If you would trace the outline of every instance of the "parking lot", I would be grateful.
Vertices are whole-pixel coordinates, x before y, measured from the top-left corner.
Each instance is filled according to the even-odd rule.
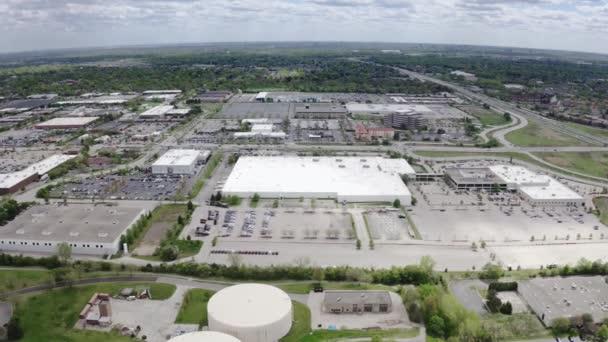
[[[415,237],[415,234],[409,230],[409,225],[405,216],[399,211],[375,210],[371,210],[365,213],[365,217],[367,221],[370,236],[377,242],[391,242],[391,243],[403,241],[407,241]]]
[[[66,195],[68,198],[87,199],[93,198],[100,199],[143,200],[172,200],[186,197],[197,177],[193,175],[156,175],[140,173],[135,173],[130,175],[111,175],[102,177],[88,178],[84,180],[67,182],[51,191],[51,197],[60,198]]]
[[[521,200],[517,194],[507,193],[492,194],[475,191],[459,191],[452,189],[442,181],[425,183],[417,181],[409,186],[413,194],[420,202],[411,212],[412,218],[424,240],[464,242],[469,241],[504,242],[556,242],[598,240],[608,236],[608,228],[601,223],[596,216],[586,212],[584,208],[575,208],[559,207],[551,208],[533,207]]]

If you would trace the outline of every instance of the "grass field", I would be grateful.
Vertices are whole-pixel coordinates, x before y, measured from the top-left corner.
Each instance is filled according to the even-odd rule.
[[[27,270],[7,269],[5,270],[0,270],[0,293],[9,292],[41,284],[51,280],[50,272],[43,270]]]
[[[535,153],[535,155],[541,158],[545,161],[555,165],[569,170],[586,174],[598,177],[608,178],[608,152],[543,152],[541,153]]]
[[[334,282],[323,282],[322,285],[326,290],[381,290],[394,291],[394,289],[389,286],[377,284],[346,283]],[[289,293],[298,294],[308,294],[313,288],[313,283],[295,283],[293,284],[288,284],[277,286],[280,288]]]
[[[175,323],[186,324],[199,324],[199,326],[204,326],[208,325],[207,306],[208,301],[215,292],[202,289],[191,289],[186,294],[183,301],[175,321]]]
[[[481,124],[485,126],[502,126],[508,124],[512,122],[512,120],[507,120],[504,115],[491,110],[486,109],[482,107],[476,106],[462,106],[458,108],[469,114],[478,118]]]
[[[369,331],[361,330],[341,330],[333,331],[323,330],[311,331],[311,319],[309,309],[303,304],[297,302],[293,302],[294,308],[294,321],[290,332],[279,341],[282,342],[332,342],[343,341],[344,339],[357,338],[370,338],[377,337],[394,339],[395,338],[410,338],[419,335],[419,328],[409,329],[370,330]]]
[[[114,283],[79,286],[49,291],[40,294],[18,297],[15,301],[16,307],[15,311],[20,320],[24,335],[23,342],[58,341],[83,342],[113,342],[132,341],[132,339],[111,334],[72,329],[78,318],[78,314],[94,292],[101,292],[116,294],[124,287],[149,286],[153,296],[157,300],[168,299],[175,291],[175,286],[170,284],[150,283]]]
[[[604,129],[595,127],[588,126],[574,123],[566,123],[566,125],[570,127],[589,134],[595,136],[602,138],[607,138],[608,140],[608,129]]]
[[[596,207],[599,211],[599,215],[600,221],[604,224],[608,226],[608,197],[598,197],[593,200],[593,201]]]
[[[505,137],[506,139],[515,145],[520,146],[589,146],[589,144],[546,127],[541,126],[541,125],[531,121],[529,121],[527,126],[518,130],[508,133]]]
[[[482,316],[482,326],[483,326],[497,336],[499,336],[499,340],[503,341],[524,339],[545,338],[552,338],[551,331],[546,329],[540,322],[534,314],[528,313],[522,313],[510,315],[496,314],[486,315]]]

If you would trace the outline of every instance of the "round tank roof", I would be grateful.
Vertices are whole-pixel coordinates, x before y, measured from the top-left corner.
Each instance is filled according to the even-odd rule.
[[[240,342],[240,340],[230,335],[218,332],[204,331],[199,331],[197,332],[187,333],[173,338],[167,342]]]
[[[208,314],[216,320],[235,327],[256,327],[269,325],[281,320],[287,316],[291,317],[292,303],[290,297],[282,290],[273,286],[262,284],[240,284],[223,289],[212,296],[208,303]]]

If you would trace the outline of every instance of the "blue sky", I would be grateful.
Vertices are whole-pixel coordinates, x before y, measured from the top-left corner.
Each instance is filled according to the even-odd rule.
[[[170,43],[244,41],[369,41],[443,43],[510,46],[574,50],[608,53],[608,0],[311,0],[0,0],[0,52],[93,46]]]

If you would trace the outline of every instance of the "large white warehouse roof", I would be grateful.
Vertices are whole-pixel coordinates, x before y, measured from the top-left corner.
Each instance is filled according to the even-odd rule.
[[[173,338],[168,342],[240,342],[240,340],[230,335],[218,332],[206,331],[200,331],[184,334]]]
[[[210,330],[227,333],[247,342],[272,342],[278,340],[289,332],[292,322],[292,303],[290,297],[283,291],[273,286],[261,284],[239,284],[221,290],[211,297],[207,305]]]
[[[401,179],[400,175],[412,175],[416,173],[404,159],[389,159],[377,157],[240,157],[223,188],[222,192],[227,195],[250,196],[256,193],[263,197],[276,197],[297,198],[301,197],[330,198],[355,202],[382,201],[392,201],[399,198],[404,204],[411,200],[411,194]]]

